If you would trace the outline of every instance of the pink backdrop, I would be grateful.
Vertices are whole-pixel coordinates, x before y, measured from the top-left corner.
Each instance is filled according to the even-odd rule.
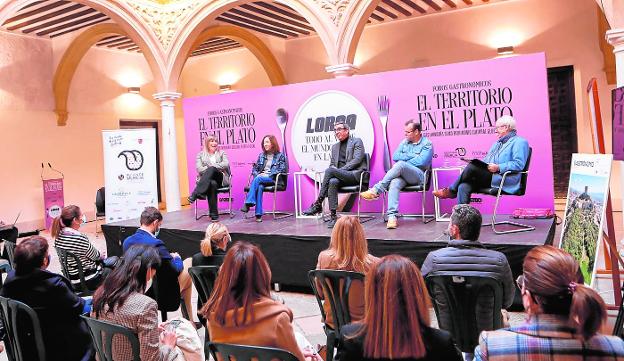
[[[251,164],[258,158],[262,136],[271,133],[281,138],[275,115],[277,108],[284,108],[289,114],[286,136],[291,175],[287,192],[280,194],[278,205],[281,209],[294,210],[293,173],[303,167],[296,162],[291,144],[292,134],[295,115],[306,101],[317,93],[329,90],[344,91],[360,101],[370,116],[374,127],[374,148],[371,166],[371,185],[383,178],[383,137],[377,108],[378,96],[387,96],[391,101],[387,130],[391,153],[403,138],[404,123],[410,119],[422,120],[424,131],[434,145],[433,167],[460,165],[459,156],[482,158],[495,140],[494,121],[502,114],[512,113],[517,122],[518,134],[526,138],[533,150],[527,193],[524,197],[502,202],[500,212],[507,213],[518,207],[553,207],[554,198],[550,128],[545,57],[543,53],[373,74],[258,89],[225,94],[184,99],[183,106],[185,120],[189,183],[192,192],[196,175],[195,158],[201,147],[201,140],[206,134],[216,132],[230,160],[233,174],[234,206],[239,209],[243,201],[243,187],[247,182]],[[420,205],[419,195],[407,194],[401,196],[400,212],[416,211]],[[486,213],[491,213],[494,197],[485,197],[473,204]],[[313,200],[312,182],[306,179],[303,186],[305,207]],[[363,209],[367,211],[381,211],[381,202],[365,202]],[[441,185],[447,184],[453,180],[456,172],[440,176]],[[319,116],[341,114],[330,109],[319,109]],[[433,210],[432,194],[427,194],[427,209]],[[219,121],[228,115],[237,120],[234,124]],[[270,210],[270,196],[265,196],[265,210]],[[445,200],[442,207],[449,208],[455,200]],[[333,136],[333,130],[322,134]]]

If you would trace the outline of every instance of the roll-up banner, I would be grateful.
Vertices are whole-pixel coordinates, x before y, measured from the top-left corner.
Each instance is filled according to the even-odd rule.
[[[139,217],[144,208],[148,206],[158,207],[156,161],[156,135],[154,129],[125,129],[123,130],[106,130],[102,132],[103,138],[105,186],[105,209],[107,222],[115,222]]]

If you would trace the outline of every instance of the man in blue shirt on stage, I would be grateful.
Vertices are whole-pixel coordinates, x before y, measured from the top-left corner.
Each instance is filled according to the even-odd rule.
[[[400,190],[407,185],[416,185],[424,183],[424,173],[431,165],[433,153],[433,147],[429,139],[422,135],[422,131],[421,124],[410,120],[405,123],[405,138],[399,145],[393,155],[393,159],[396,163],[393,166],[386,174],[383,179],[361,195],[365,200],[373,200],[378,198],[380,193],[384,192],[388,192],[388,216],[387,229],[395,229],[398,225],[397,218]]]
[[[527,140],[517,135],[515,118],[505,114],[496,121],[496,131],[498,139],[492,146],[483,160],[483,167],[470,163],[466,166],[457,180],[449,187],[434,191],[433,195],[439,198],[458,198],[458,204],[469,204],[472,193],[482,188],[499,187],[503,174],[508,171],[522,171],[526,164],[529,153],[529,146]],[[503,191],[510,194],[516,193],[520,189],[521,174],[510,174],[505,179],[503,186]]]

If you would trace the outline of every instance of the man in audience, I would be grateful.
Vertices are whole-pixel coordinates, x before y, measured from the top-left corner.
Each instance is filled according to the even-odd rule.
[[[79,316],[90,311],[90,303],[77,296],[73,291],[69,280],[58,274],[53,273],[46,270],[50,263],[49,246],[45,238],[38,236],[32,236],[22,241],[16,246],[14,254],[14,262],[15,270],[10,272],[4,285],[0,291],[0,296],[16,300],[24,303],[34,309],[39,318],[45,350],[45,354],[48,360],[70,361],[89,360],[93,353],[91,337],[85,323],[81,320]],[[24,360],[34,360],[38,358],[32,336],[22,335],[27,347],[22,349]],[[21,322],[19,326],[24,326]]]
[[[337,120],[334,125],[334,133],[339,142],[332,146],[330,165],[325,171],[318,198],[314,202],[303,214],[308,215],[312,215],[322,212],[322,201],[328,196],[331,218],[328,224],[328,228],[333,228],[337,219],[336,211],[338,206],[338,188],[342,186],[356,185],[359,184],[360,176],[366,168],[366,156],[364,146],[362,140],[356,137],[350,137],[349,126],[344,120]]]
[[[385,175],[382,180],[360,195],[367,200],[376,200],[381,192],[388,192],[388,216],[387,229],[394,229],[398,227],[397,216],[400,190],[407,185],[416,185],[424,183],[424,173],[431,165],[433,153],[433,147],[429,139],[423,136],[421,124],[409,119],[405,124],[405,137],[393,154],[393,159],[396,163],[392,167]]]
[[[188,272],[184,271],[185,266],[190,267],[190,260],[183,262],[178,253],[170,253],[163,241],[157,238],[163,221],[163,217],[160,211],[154,207],[146,207],[142,213],[140,219],[140,228],[123,242],[123,248],[124,252],[133,245],[146,245],[156,247],[161,258],[161,267],[157,270],[156,279],[158,283],[158,295],[155,295],[153,289],[148,290],[147,295],[155,299],[159,305],[159,309],[170,309],[179,303],[181,293],[188,311],[191,310],[191,289],[192,282]]]
[[[516,290],[507,258],[503,253],[485,248],[478,240],[482,224],[482,216],[476,208],[466,204],[454,206],[451,216],[448,231],[450,239],[447,247],[429,253],[421,268],[423,276],[434,274],[439,275],[468,276],[489,276],[501,281],[503,288],[503,309],[511,306]],[[493,308],[492,295],[483,295],[485,300],[478,302],[480,309],[485,313]],[[481,320],[486,324],[491,324],[491,318]],[[446,320],[441,320],[443,325]]]
[[[496,120],[496,132],[498,140],[494,143],[481,163],[471,162],[466,166],[457,180],[449,187],[434,191],[433,195],[441,199],[458,197],[458,204],[469,204],[471,195],[475,191],[482,188],[499,187],[503,174],[508,171],[520,171],[524,169],[529,155],[529,146],[527,140],[517,135],[516,130],[516,120],[511,116],[505,115]],[[510,174],[505,179],[503,186],[503,191],[512,194],[520,190],[521,174]]]

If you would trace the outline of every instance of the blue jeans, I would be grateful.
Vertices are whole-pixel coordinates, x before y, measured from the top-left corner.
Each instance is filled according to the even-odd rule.
[[[273,178],[267,176],[257,175],[251,182],[249,191],[245,200],[245,203],[251,205],[255,205],[255,215],[262,215],[263,213],[262,206],[264,186],[266,185],[269,186],[274,184]]]
[[[421,184],[424,179],[424,172],[420,169],[405,161],[399,161],[386,173],[382,180],[373,186],[373,187],[379,195],[384,192],[388,192],[388,218],[395,218],[398,211],[400,190],[407,185],[414,185]]]

